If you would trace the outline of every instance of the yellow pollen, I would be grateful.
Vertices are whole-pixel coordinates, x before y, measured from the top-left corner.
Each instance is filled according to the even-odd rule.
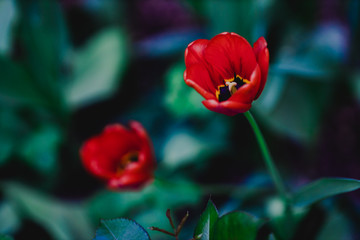
[[[251,82],[250,81],[241,77],[240,75],[234,75],[234,77],[228,79],[224,79],[224,83],[226,84],[222,84],[218,86],[216,91],[215,94],[217,99],[219,100],[220,94],[220,89],[223,87],[227,86],[230,93],[230,95],[232,95],[238,90],[237,85],[239,84],[239,80],[235,81],[235,79],[240,79],[243,83],[247,84]],[[240,87],[243,85],[241,84],[239,85],[241,85]]]
[[[237,89],[237,87],[236,89],[237,83],[235,82],[226,82],[226,84],[225,82],[226,86],[228,86],[229,91],[231,94],[231,95],[235,93]]]

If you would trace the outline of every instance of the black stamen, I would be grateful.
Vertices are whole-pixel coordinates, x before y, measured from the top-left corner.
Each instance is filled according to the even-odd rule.
[[[135,155],[131,155],[129,158],[130,161],[133,162],[137,162],[138,160],[138,154],[133,154]]]
[[[236,88],[238,89],[246,83],[244,82],[243,82],[241,78],[239,76],[235,76],[234,79],[235,82],[237,83]]]
[[[225,101],[231,97],[231,93],[229,91],[228,86],[223,86],[219,88],[220,93],[219,94],[219,102]]]

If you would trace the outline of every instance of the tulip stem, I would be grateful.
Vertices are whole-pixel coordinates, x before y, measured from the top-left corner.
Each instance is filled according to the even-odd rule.
[[[288,202],[289,201],[287,192],[286,192],[284,184],[276,167],[272,159],[270,152],[263,136],[258,125],[255,120],[250,111],[248,111],[244,113],[244,114],[251,126],[258,142],[260,148],[267,168],[269,172],[277,190],[279,194],[284,201],[284,202]]]

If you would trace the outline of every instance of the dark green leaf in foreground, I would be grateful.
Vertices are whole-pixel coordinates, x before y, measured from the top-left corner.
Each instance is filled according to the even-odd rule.
[[[214,240],[237,240],[242,239],[251,240],[255,240],[256,238],[258,228],[261,223],[258,219],[244,212],[232,212],[227,214],[223,216],[215,223],[214,228],[214,233],[211,239]]]
[[[212,234],[211,232],[213,227],[215,223],[218,219],[218,212],[215,206],[211,200],[209,200],[206,208],[203,213],[202,213],[199,221],[197,225],[194,233],[194,237],[195,239],[204,240],[209,240]]]
[[[35,105],[46,105],[47,102],[43,95],[39,90],[32,82],[28,74],[22,66],[15,62],[0,55],[0,74],[1,78],[0,85],[0,98],[10,99],[12,101],[30,104]]]
[[[134,221],[122,218],[113,219],[103,220],[100,221],[100,225],[96,232],[96,236],[95,236],[94,240],[150,240],[148,233],[138,224]]]
[[[303,187],[297,192],[294,195],[294,205],[301,207],[305,207],[325,198],[330,197],[335,195],[352,191],[356,190],[360,188],[360,181],[355,179],[335,178],[323,178],[307,185]]]
[[[0,234],[0,240],[13,240],[13,238],[7,235],[4,235]]]

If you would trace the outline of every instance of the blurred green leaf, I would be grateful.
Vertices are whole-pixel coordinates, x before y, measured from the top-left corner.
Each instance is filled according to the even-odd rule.
[[[0,138],[0,166],[4,164],[8,160],[10,155],[11,155],[14,145],[12,141],[10,141],[7,139]]]
[[[8,105],[0,103],[0,133],[1,131],[0,138],[0,166],[6,163],[10,158],[13,153],[18,149],[17,146],[20,145],[22,140],[27,134],[28,129],[25,123],[23,118],[16,114],[15,108],[9,107]]]
[[[224,149],[228,141],[227,138],[228,132],[231,126],[222,116],[216,116],[204,122],[200,130],[196,131],[195,129],[187,128],[181,128],[177,127],[172,129],[168,135],[162,150],[162,160],[161,164],[167,167],[168,170],[174,170],[180,167],[188,166],[192,164],[198,165],[200,162],[204,161],[216,153]]]
[[[64,20],[62,14],[59,3],[55,1],[39,0],[31,0],[27,1],[17,1],[18,10],[21,17],[18,23],[16,31],[20,46],[24,50],[24,54],[20,58],[30,77],[34,86],[42,93],[48,104],[55,110],[61,110],[63,105],[60,88],[60,74],[62,62],[68,47]]]
[[[199,15],[203,15],[204,7],[203,9],[203,4],[204,0],[186,0],[185,2],[190,5],[190,6],[192,9],[193,10]]]
[[[176,209],[184,205],[195,205],[200,201],[201,191],[190,182],[179,180],[170,183],[166,181],[156,180],[152,184],[137,192],[119,192],[103,191],[94,196],[88,203],[88,211],[93,220],[97,221],[101,218],[114,218],[121,216],[136,218],[137,214],[143,214],[140,212],[150,208],[152,209],[157,208],[163,211],[163,209]],[[146,222],[140,222],[145,226]]]
[[[0,234],[0,240],[13,240],[13,238],[11,236]]]
[[[103,220],[100,221],[100,225],[96,232],[96,236],[95,236],[94,240],[119,240],[123,239],[130,240],[150,240],[148,233],[138,224],[134,221],[122,218],[113,219]]]
[[[41,173],[45,175],[53,175],[57,169],[58,163],[58,147],[61,142],[62,138],[60,130],[57,127],[49,125],[43,125],[42,128],[36,131],[26,139],[24,143],[21,147],[20,154],[27,163],[36,170]]]
[[[206,208],[201,215],[199,220],[195,229],[194,236],[195,239],[204,240],[210,240],[212,236],[213,232],[213,227],[219,217],[218,212],[214,204],[211,200],[209,200]],[[198,236],[202,236],[199,239]]]
[[[354,236],[352,236],[351,232],[351,224],[344,214],[335,209],[330,209],[328,217],[327,215],[326,221],[323,227],[320,231],[317,237],[317,240],[349,240],[353,239]]]
[[[26,53],[27,62],[34,72],[34,76],[38,78],[38,80],[44,80],[43,84],[48,83],[57,78],[60,70],[60,64],[67,48],[67,37],[64,20],[60,6],[56,1],[38,0],[31,0],[27,1],[16,1],[22,16],[21,21],[19,24],[20,38],[27,51]],[[33,64],[30,60],[36,60]]]
[[[169,229],[169,221],[165,213],[166,213],[165,209],[159,208],[151,208],[151,207],[147,209],[143,209],[140,213],[136,214],[136,216],[131,216],[134,220],[146,229],[147,229],[152,226],[155,226],[162,229]],[[157,239],[161,240],[164,239],[164,234],[160,232],[156,231],[150,231],[148,232],[149,234],[151,239]]]
[[[165,76],[166,84],[165,106],[171,113],[178,117],[185,117],[190,115],[200,117],[208,117],[212,111],[207,110],[201,102],[205,99],[193,89],[186,85],[183,78],[183,74],[185,69],[185,65],[181,62],[176,64],[169,69]]]
[[[258,9],[257,6],[256,1],[250,0],[244,0],[240,1],[204,1],[203,4],[204,12],[211,28],[211,37],[222,32],[235,32],[248,39],[251,43],[251,39],[254,28],[254,24],[258,15],[256,14]]]
[[[269,236],[269,240],[276,240],[275,236],[272,234]]]
[[[308,209],[302,208],[287,208],[286,204],[278,197],[274,197],[267,201],[266,206],[267,218],[271,220],[269,222],[275,235],[280,239],[292,239],[295,233],[300,222],[305,216],[308,212]]]
[[[125,193],[108,191],[109,190],[102,191],[96,194],[89,200],[87,208],[92,219],[96,222],[101,218],[115,218],[121,216],[126,216],[127,211],[135,211],[136,208],[142,206],[147,200],[152,188],[149,186],[137,192],[129,192]]]
[[[322,123],[323,112],[328,106],[328,101],[333,85],[323,81],[313,81],[287,76],[276,76],[276,83],[271,83],[274,73],[270,73],[268,82],[270,83],[266,86],[262,95],[254,104],[255,111],[260,121],[267,125],[271,130],[275,130],[284,135],[291,137],[308,144],[315,140]]]
[[[308,206],[316,202],[325,198],[334,196],[335,195],[352,191],[356,190],[360,188],[360,180],[340,178],[325,178],[318,180],[307,185],[301,188],[301,189],[294,193],[293,198],[293,202],[295,206],[304,207]]]
[[[153,185],[155,189],[152,195],[152,199],[156,201],[158,207],[165,209],[175,209],[183,205],[195,205],[200,202],[201,192],[199,187],[195,185],[190,181],[179,179],[172,178],[172,181],[165,181],[157,180]]]
[[[20,219],[16,212],[16,209],[14,205],[7,201],[4,201],[0,203],[0,233],[10,234],[13,233],[19,228],[20,224]]]
[[[360,104],[360,72],[358,72],[354,73],[351,77],[350,85],[350,89],[351,89],[354,96]]]
[[[4,197],[11,203],[15,205],[19,216],[33,220],[42,226],[56,239],[67,239],[71,240],[86,239],[90,239],[93,230],[86,215],[85,208],[80,204],[61,202],[19,184],[8,183],[1,186],[4,193]]]
[[[16,101],[22,103],[30,104],[35,105],[48,105],[47,101],[39,90],[33,85],[32,81],[27,73],[22,66],[8,59],[3,56],[0,56],[0,77],[1,75],[0,84],[0,97],[4,100]]]
[[[214,226],[214,234],[211,240],[238,239],[255,240],[257,233],[258,228],[262,222],[256,218],[244,212],[236,211],[238,212],[232,212],[225,215],[218,219]]]
[[[163,160],[161,164],[163,164],[167,167],[171,169],[175,169],[182,166],[192,163],[196,159],[197,163],[213,153],[211,146],[204,141],[193,133],[183,131],[179,131],[170,136],[165,145],[163,151]]]
[[[311,30],[304,29],[295,25],[284,33],[284,40],[280,48],[272,65],[272,70],[278,74],[287,74],[293,76],[300,76],[306,78],[315,80],[330,81],[334,80],[333,76],[339,69],[347,54],[347,29],[341,24],[338,23],[334,22],[327,24],[319,24]]]
[[[97,35],[92,39],[88,43],[83,49],[75,53],[73,57],[74,70],[73,77],[65,89],[65,96],[69,104],[73,107],[79,107],[108,97],[115,91],[127,64],[128,58],[128,48],[125,34],[121,29],[115,28],[111,28],[105,30]]]
[[[17,19],[17,13],[14,2],[13,0],[8,0],[6,1],[0,1],[0,54],[7,54],[11,48],[12,34],[12,28]]]

